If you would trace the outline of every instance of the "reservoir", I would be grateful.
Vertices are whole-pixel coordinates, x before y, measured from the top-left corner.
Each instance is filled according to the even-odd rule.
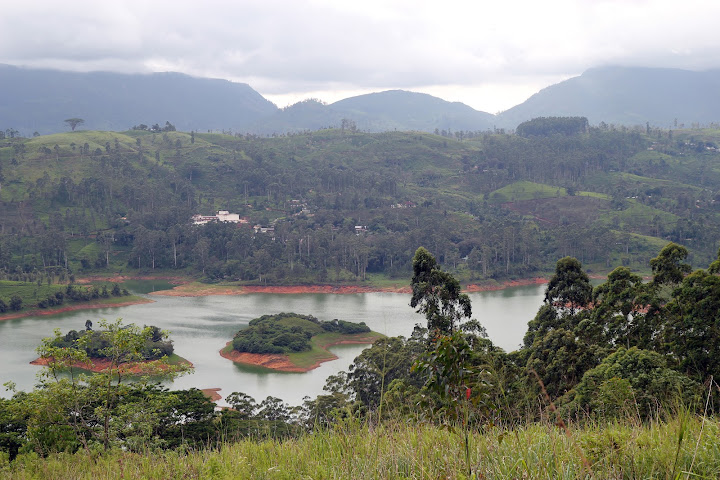
[[[121,317],[124,324],[153,325],[169,331],[177,354],[192,362],[195,367],[194,373],[178,378],[168,386],[172,389],[201,388],[219,388],[223,397],[235,391],[247,393],[259,402],[269,396],[279,397],[291,405],[301,405],[304,396],[313,398],[322,393],[326,378],[347,368],[366,345],[337,345],[330,350],[340,357],[306,373],[282,373],[255,367],[240,366],[222,357],[218,353],[236,332],[261,315],[288,312],[313,315],[321,320],[340,319],[355,322],[364,322],[373,330],[389,336],[410,336],[416,323],[424,326],[426,320],[409,306],[410,295],[394,293],[328,294],[277,294],[260,293],[230,296],[185,297],[149,296],[155,302],[131,306],[74,311],[52,315],[0,321],[0,385],[9,381],[15,382],[18,390],[31,390],[36,382],[36,375],[42,367],[28,364],[37,357],[35,350],[43,337],[51,336],[57,327],[63,334],[72,329],[81,331],[89,318],[97,328],[99,319],[114,320]],[[489,338],[508,352],[520,347],[529,321],[534,317],[543,300],[545,285],[533,285],[488,292],[470,293],[473,315],[487,330]],[[144,293],[153,290],[154,284],[143,282],[133,282],[125,285],[133,291]],[[11,394],[0,386],[0,396],[7,397]]]

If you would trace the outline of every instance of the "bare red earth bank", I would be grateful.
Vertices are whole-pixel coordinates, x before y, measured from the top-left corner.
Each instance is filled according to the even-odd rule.
[[[294,372],[301,373],[309,371],[319,367],[321,363],[337,359],[338,357],[331,352],[327,350],[327,357],[319,360],[307,367],[301,367],[291,362],[288,355],[284,354],[259,354],[243,352],[239,352],[233,349],[228,350],[227,352],[225,348],[220,351],[221,356],[234,362],[247,365],[257,366],[283,372]],[[372,344],[378,337],[365,337],[359,336],[352,339],[336,341],[321,345],[319,347],[326,349],[334,345],[345,344]],[[227,342],[226,347],[230,345],[231,342]]]
[[[212,401],[215,402],[222,399],[223,398],[218,392],[222,389],[218,388],[207,388],[205,389],[201,389],[201,392]]]
[[[84,303],[55,308],[43,309],[39,309],[17,313],[13,313],[0,315],[0,321],[31,316],[36,316],[49,315],[71,311],[88,309],[111,308],[148,303],[153,303],[153,301],[149,299],[138,299],[133,301],[120,302],[116,303]]]
[[[153,292],[149,295],[172,296],[185,296],[238,295],[254,293],[285,294],[350,294],[379,292],[402,293],[412,293],[411,286],[380,287],[353,285],[306,285],[284,286],[236,286],[220,287],[214,286],[200,287],[193,285],[182,284],[171,290]],[[511,287],[534,285],[548,283],[546,278],[537,277],[528,279],[512,280],[494,284],[471,284],[466,286],[465,291],[470,292],[493,291]]]
[[[74,367],[98,373],[105,373],[111,366],[111,361],[106,359],[94,359],[87,362],[79,362],[72,365]],[[150,362],[130,362],[132,363],[121,364],[118,368],[121,374],[126,375],[143,375],[149,373],[147,367]],[[35,365],[48,366],[53,358],[42,358],[42,357],[30,362],[30,364]],[[152,365],[152,371],[156,372],[158,368],[160,371],[167,370],[168,365]],[[192,363],[186,360],[183,362],[192,368]]]

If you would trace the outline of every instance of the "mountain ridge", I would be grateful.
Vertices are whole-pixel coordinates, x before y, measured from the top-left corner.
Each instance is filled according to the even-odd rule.
[[[128,130],[134,125],[170,122],[181,131],[225,131],[266,135],[293,133],[344,125],[368,132],[400,130],[433,132],[484,131],[500,128],[513,130],[519,123],[533,118],[555,116],[586,116],[591,124],[642,125],[648,124],[663,128],[674,128],[684,124],[705,124],[720,121],[720,97],[716,92],[720,82],[720,70],[696,71],[634,67],[600,67],[588,69],[581,75],[544,88],[522,103],[496,115],[480,111],[460,102],[450,102],[428,94],[403,90],[388,90],[351,97],[328,104],[309,99],[281,109],[246,84],[220,79],[201,78],[174,72],[131,74],[104,72],[81,73],[0,65],[0,82],[10,94],[0,99],[0,129],[11,128],[28,137],[33,133],[58,133],[67,129],[63,119],[76,117],[86,120],[82,128],[101,130]]]

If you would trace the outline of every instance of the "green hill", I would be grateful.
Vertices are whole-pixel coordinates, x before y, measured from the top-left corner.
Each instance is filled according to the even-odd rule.
[[[273,137],[136,130],[121,132],[78,131],[30,138],[0,139],[0,267],[5,279],[17,280],[22,272],[34,279],[95,272],[135,272],[182,271],[214,281],[272,284],[365,282],[372,277],[408,278],[411,256],[418,245],[425,245],[464,282],[539,275],[549,272],[559,256],[578,255],[595,273],[621,261],[635,269],[646,270],[658,244],[674,241],[689,247],[693,264],[705,265],[715,257],[720,229],[720,154],[714,146],[720,141],[719,131],[625,131],[591,127],[585,134],[536,138],[486,132],[461,139],[415,132],[364,133],[346,127]],[[192,225],[193,214],[211,215],[225,209],[242,217],[243,223]],[[650,244],[637,240],[652,237]]]

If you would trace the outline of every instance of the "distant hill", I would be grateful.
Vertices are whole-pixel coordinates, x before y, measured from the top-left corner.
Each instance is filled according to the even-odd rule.
[[[581,75],[543,89],[524,102],[498,115],[497,123],[505,127],[513,128],[523,121],[540,116],[586,116],[593,125],[601,122],[623,125],[644,125],[647,121],[653,126],[665,128],[682,124],[688,127],[695,122],[704,124],[720,121],[720,70],[697,72],[674,69],[611,67],[589,69]]]
[[[64,119],[76,117],[86,120],[81,129],[117,131],[128,130],[134,125],[171,122],[180,131],[198,130],[240,129],[262,117],[274,113],[278,108],[246,84],[214,79],[197,78],[177,73],[136,74],[132,75],[101,72],[83,73],[21,68],[0,64],[0,84],[4,90],[0,100],[0,129],[14,128],[27,137],[36,131],[42,134],[67,131]]]
[[[315,100],[307,100],[281,110],[247,85],[224,80],[197,78],[177,73],[135,74],[62,72],[0,65],[0,82],[4,94],[0,98],[0,129],[14,128],[24,135],[55,133],[67,130],[64,119],[78,117],[86,120],[81,129],[123,131],[142,123],[149,125],[170,121],[180,131],[228,130],[266,135],[341,127],[344,118],[363,131],[483,131],[498,127],[513,129],[521,122],[537,117],[560,116],[585,116],[592,124],[645,125],[667,128],[720,122],[720,70],[700,72],[671,69],[608,67],[591,69],[579,76],[543,89],[524,102],[496,116],[476,110],[462,103],[447,101],[427,94],[398,90],[393,90],[352,97],[327,105]]]
[[[307,100],[284,109],[252,126],[250,130],[256,133],[291,132],[314,130],[331,126],[340,127],[343,119],[352,120],[358,129],[371,132],[377,132],[394,130],[432,132],[436,129],[455,131],[475,131],[491,129],[494,125],[494,115],[478,111],[462,103],[447,101],[427,94],[398,90],[392,90],[352,97],[327,105],[314,100]]]

